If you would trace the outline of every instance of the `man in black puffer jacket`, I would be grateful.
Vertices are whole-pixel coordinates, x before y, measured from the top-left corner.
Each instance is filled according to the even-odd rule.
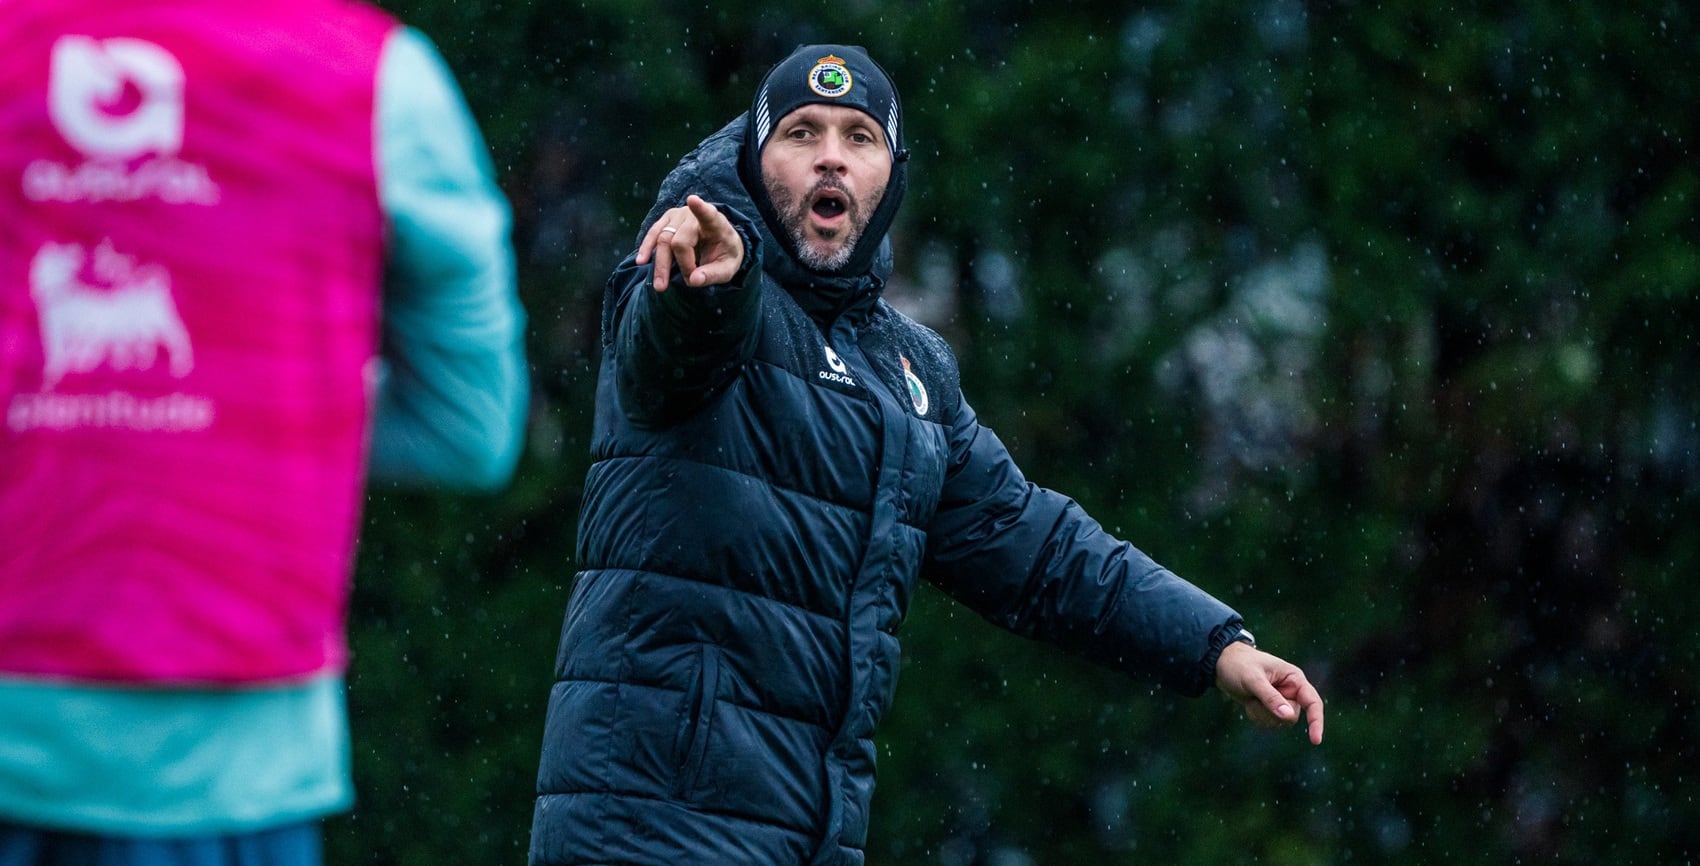
[[[567,610],[548,713],[530,851],[532,864],[753,864],[861,864],[874,774],[873,730],[892,700],[899,655],[896,633],[920,577],[1001,626],[1193,695],[1216,684],[1260,724],[1291,724],[1306,714],[1313,743],[1322,739],[1322,700],[1297,667],[1255,649],[1236,612],[1111,535],[1066,497],[1030,484],[962,397],[955,360],[945,342],[880,299],[892,262],[885,236],[904,193],[907,160],[898,95],[884,72],[857,46],[805,45],[767,73],[750,111],[703,142],[666,179],[634,253],[614,272],[607,287],[595,429],[579,534],[580,570]]]

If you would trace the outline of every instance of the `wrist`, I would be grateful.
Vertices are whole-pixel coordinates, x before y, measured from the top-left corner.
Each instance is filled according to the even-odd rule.
[[[1256,648],[1255,637],[1243,627],[1243,621],[1236,620],[1218,626],[1212,630],[1207,651],[1200,664],[1204,671],[1214,681],[1218,663],[1224,651],[1232,645],[1242,643],[1251,648]]]
[[[729,285],[743,286],[747,284],[751,273],[755,268],[759,251],[760,237],[740,220],[731,222],[742,246],[740,263],[733,276],[727,281]]]

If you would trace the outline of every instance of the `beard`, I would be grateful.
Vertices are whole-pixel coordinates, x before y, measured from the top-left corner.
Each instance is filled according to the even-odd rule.
[[[885,189],[884,184],[870,191],[867,207],[834,176],[825,175],[804,193],[795,193],[779,179],[766,180],[767,193],[777,212],[784,230],[793,243],[802,264],[816,271],[835,271],[848,263]],[[842,195],[847,217],[842,227],[823,230],[811,238],[808,221],[811,206],[819,191],[832,188]]]

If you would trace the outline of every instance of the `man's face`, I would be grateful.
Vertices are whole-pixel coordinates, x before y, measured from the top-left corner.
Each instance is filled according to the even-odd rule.
[[[813,104],[803,106],[782,117],[761,153],[761,174],[769,197],[804,264],[817,270],[833,271],[846,263],[882,198],[891,172],[891,153],[882,129],[869,115],[857,109],[841,106]]]

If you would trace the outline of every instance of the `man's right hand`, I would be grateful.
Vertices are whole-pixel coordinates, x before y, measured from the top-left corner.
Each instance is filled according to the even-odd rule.
[[[639,265],[648,264],[653,255],[654,266],[653,288],[659,292],[665,291],[673,268],[677,267],[691,287],[728,283],[738,272],[745,254],[744,242],[730,221],[712,205],[694,194],[687,197],[685,206],[669,209],[651,226],[639,247],[635,261]]]

